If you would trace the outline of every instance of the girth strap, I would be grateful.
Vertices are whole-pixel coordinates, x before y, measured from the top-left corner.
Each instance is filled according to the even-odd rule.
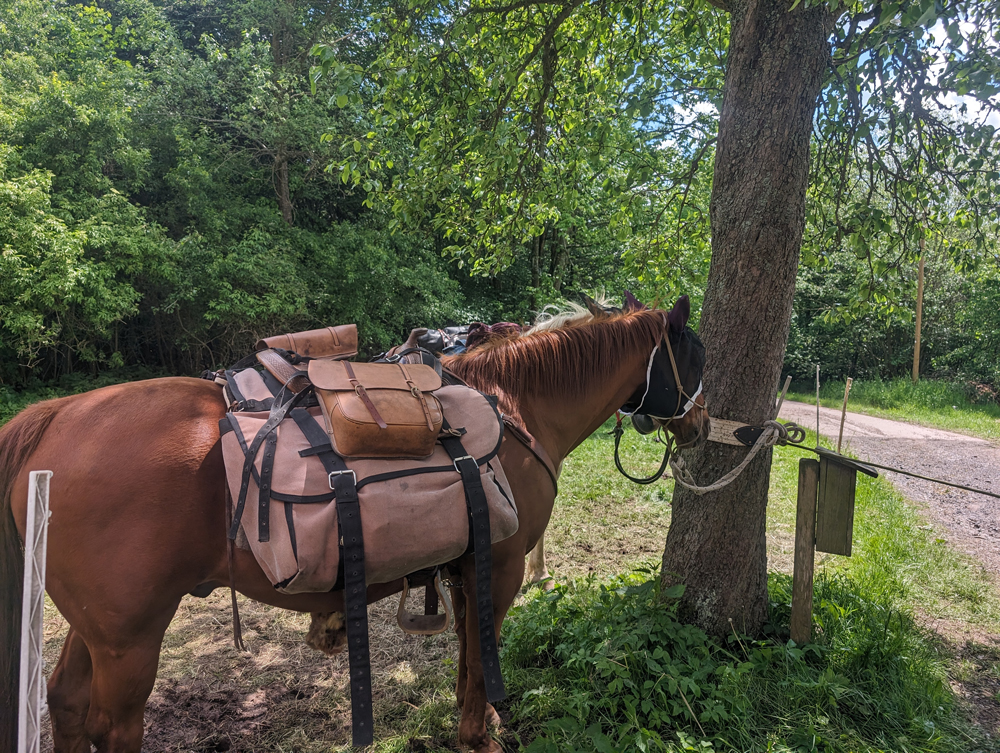
[[[506,695],[498,657],[491,583],[492,556],[489,511],[478,464],[474,458],[467,454],[458,436],[442,436],[440,441],[452,459],[462,478],[470,517],[470,536],[474,552],[476,583],[476,598],[481,662],[488,701],[494,703],[504,699]],[[445,422],[444,430],[449,428]]]
[[[364,549],[359,500],[353,471],[340,471],[330,475],[331,485],[335,492],[341,534],[343,539],[344,553],[345,612],[347,632],[352,710],[352,741],[354,746],[369,746],[373,741],[373,717],[371,697],[371,681],[366,582],[364,567]]]

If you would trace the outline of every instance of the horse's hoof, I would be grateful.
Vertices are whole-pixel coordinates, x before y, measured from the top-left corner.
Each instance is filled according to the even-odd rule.
[[[502,721],[498,713],[493,706],[494,705],[488,703],[486,708],[485,719],[487,727],[499,727],[502,725]]]
[[[547,592],[553,591],[555,585],[554,579],[550,575],[546,574],[538,578],[531,577],[522,587],[522,593],[526,593],[536,586]]]
[[[503,748],[494,740],[488,737],[484,742],[472,749],[474,753],[503,753]]]
[[[313,613],[310,627],[305,640],[309,646],[329,656],[335,655],[342,652],[346,648],[347,642],[346,627],[343,613],[335,612],[328,613]]]

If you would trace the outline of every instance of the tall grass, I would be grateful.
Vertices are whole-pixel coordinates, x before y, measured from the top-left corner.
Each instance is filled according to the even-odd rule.
[[[978,394],[973,387],[963,383],[924,379],[915,384],[907,379],[883,380],[854,380],[850,393],[848,409],[894,419],[962,432],[993,440],[1000,440],[1000,406],[991,394]],[[845,385],[842,380],[821,383],[820,400],[825,407],[841,408]],[[805,383],[794,383],[788,399],[815,403],[815,387]]]

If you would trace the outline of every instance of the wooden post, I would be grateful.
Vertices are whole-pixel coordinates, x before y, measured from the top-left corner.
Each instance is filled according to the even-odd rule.
[[[820,366],[817,362],[816,367],[816,417],[817,421],[816,428],[816,445],[818,449],[820,446]]]
[[[923,284],[924,282],[924,260],[925,240],[922,236],[919,242],[920,246],[920,257],[918,265],[918,285],[916,305],[915,342],[912,371],[912,380],[915,385],[918,381],[919,375],[920,354],[921,340],[922,310]]]
[[[790,633],[793,641],[799,645],[810,642],[813,599],[813,579],[815,552],[815,527],[817,494],[819,479],[819,461],[804,457],[799,464],[799,475],[794,552],[793,584]]]
[[[841,453],[841,447],[843,434],[843,430],[846,417],[846,411],[849,393],[852,385],[852,378],[848,377],[846,381],[843,405],[837,445],[837,453]]]

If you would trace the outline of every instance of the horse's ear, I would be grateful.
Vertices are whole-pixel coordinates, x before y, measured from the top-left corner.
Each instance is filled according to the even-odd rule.
[[[687,295],[682,295],[677,301],[668,315],[670,326],[672,330],[679,333],[683,331],[686,326],[690,316],[690,302]]]
[[[648,307],[641,303],[630,291],[626,290],[624,296],[623,311],[637,311],[646,310]]]
[[[584,293],[582,297],[587,310],[596,317],[605,315],[607,312],[593,299]]]

